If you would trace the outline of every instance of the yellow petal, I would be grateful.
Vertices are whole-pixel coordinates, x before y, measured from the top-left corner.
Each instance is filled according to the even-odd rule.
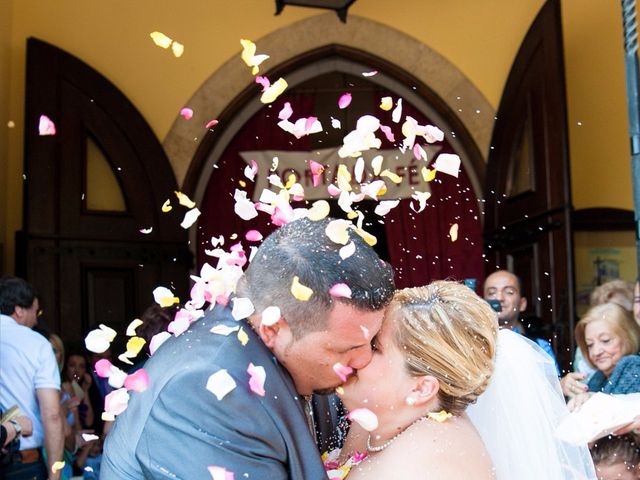
[[[358,213],[356,211],[352,210],[347,213],[347,218],[350,220],[352,220],[358,217]]]
[[[171,45],[171,48],[174,55],[177,58],[181,57],[184,52],[184,45],[178,42],[174,41]]]
[[[295,174],[291,173],[287,178],[286,185],[285,183],[284,188],[289,189],[296,183],[296,178]]]
[[[167,199],[162,206],[162,212],[166,213],[172,210],[172,207],[169,199]]]
[[[364,240],[368,245],[373,246],[377,243],[377,238],[373,235],[360,228],[354,228],[355,232],[364,239]]]
[[[430,182],[435,179],[436,175],[436,170],[428,169],[427,167],[423,167],[421,171],[423,178],[425,182]]]
[[[63,469],[65,465],[65,462],[63,461],[56,461],[52,466],[52,472],[55,473],[58,471]]]
[[[340,164],[338,168],[337,177],[338,188],[343,191],[348,192],[352,190],[350,183],[352,178],[345,164]]]
[[[194,208],[196,204],[186,195],[181,192],[177,191],[175,191],[175,193],[179,200],[179,203],[184,206],[188,208]]]
[[[242,327],[241,327],[238,332],[237,337],[240,342],[243,346],[246,346],[249,340],[249,338],[247,334]]]
[[[393,102],[391,97],[383,97],[381,100],[380,107],[382,110],[387,111],[391,110],[392,106],[393,106]]]
[[[299,281],[299,277],[294,275],[293,281],[291,287],[291,292],[295,298],[301,301],[308,301],[313,294],[313,290],[303,285]]]
[[[445,421],[449,418],[452,417],[452,414],[444,410],[439,411],[441,412],[429,412],[427,415],[428,418],[436,421],[441,423]]]
[[[244,188],[246,187],[246,182],[242,180],[239,180],[239,185]]]
[[[260,101],[265,104],[271,103],[277,99],[279,95],[285,91],[288,86],[287,82],[282,78],[280,78],[270,86],[262,95]]]
[[[160,32],[156,31],[155,31],[150,34],[150,36],[155,44],[160,47],[166,49],[171,45],[172,41],[172,39]]]
[[[325,200],[319,200],[314,202],[312,206],[308,211],[308,218],[313,221],[317,221],[322,219],[328,216],[330,212],[330,207],[329,203]]]
[[[141,350],[145,344],[146,340],[140,337],[131,337],[127,343],[126,348],[127,352],[135,356],[138,355]]]
[[[344,390],[343,387],[339,386],[335,389],[336,393],[340,395],[344,394]]]
[[[452,225],[449,232],[450,237],[452,242],[454,242],[457,240],[458,236],[458,224],[456,223]]]
[[[400,184],[403,178],[387,169],[386,169],[380,173],[381,178],[382,177],[386,177],[396,184]]]
[[[253,57],[256,51],[256,46],[251,40],[241,39],[240,42],[243,48],[241,55],[241,59],[245,62],[247,66],[253,66]]]
[[[352,226],[351,222],[346,220],[338,219],[330,222],[326,227],[325,232],[329,239],[335,243],[346,245],[349,240],[348,228]]]

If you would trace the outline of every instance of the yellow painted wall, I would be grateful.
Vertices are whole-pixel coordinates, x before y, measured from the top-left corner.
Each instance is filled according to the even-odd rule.
[[[180,109],[204,81],[217,69],[240,52],[239,38],[249,38],[259,43],[261,37],[305,17],[318,14],[317,10],[287,6],[281,16],[275,17],[273,0],[193,0],[186,2],[163,0],[0,0],[0,61],[9,56],[10,69],[0,62],[0,111],[3,129],[7,119],[13,120],[17,126],[0,134],[1,181],[0,235],[6,246],[5,271],[13,270],[14,232],[21,228],[22,204],[22,169],[25,51],[26,38],[33,36],[51,43],[78,57],[106,76],[124,92],[147,120],[160,140],[164,139]],[[574,200],[576,207],[602,206],[632,208],[628,176],[628,155],[619,3],[596,0],[563,0],[564,17]],[[462,0],[432,3],[421,0],[405,0],[401,7],[387,0],[358,0],[350,10],[350,15],[359,15],[403,31],[440,53],[467,76],[496,108],[516,50],[544,0]],[[154,45],[147,35],[154,30],[161,31],[185,45],[185,54],[179,59]],[[2,28],[9,17],[10,29]]]
[[[8,137],[15,132],[9,129],[8,122],[9,110],[10,74],[11,17],[12,4],[7,0],[0,0],[0,245],[5,244],[5,239],[10,236],[11,226],[7,224],[7,211],[9,203],[8,178]],[[3,267],[5,260],[4,247],[0,247],[0,273],[6,270]]]

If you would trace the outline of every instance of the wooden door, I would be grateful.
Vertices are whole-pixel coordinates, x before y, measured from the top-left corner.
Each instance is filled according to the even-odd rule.
[[[545,3],[526,36],[515,59],[503,93],[494,129],[485,182],[485,220],[484,229],[487,274],[498,268],[507,268],[522,277],[524,294],[530,302],[524,318],[534,334],[551,340],[561,367],[568,369],[573,350],[574,297],[568,143],[560,4],[558,0],[550,0]]]

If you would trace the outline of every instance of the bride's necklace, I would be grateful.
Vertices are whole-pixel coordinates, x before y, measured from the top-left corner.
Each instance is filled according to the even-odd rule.
[[[398,437],[415,424],[420,422],[430,417],[426,416],[424,416],[417,419],[413,422],[407,427],[403,430],[398,433],[390,439],[381,445],[377,446],[373,446],[370,441],[371,439],[371,434],[368,435],[367,440],[367,451],[371,453],[377,453],[382,451],[394,442]]]

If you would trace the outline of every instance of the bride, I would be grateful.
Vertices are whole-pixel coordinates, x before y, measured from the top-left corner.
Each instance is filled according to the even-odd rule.
[[[374,413],[378,422],[378,426],[368,433],[354,420],[335,465],[351,466],[347,479],[414,478],[443,479],[461,478],[488,479],[596,479],[587,447],[573,447],[554,438],[555,425],[566,410],[555,371],[551,359],[536,350],[537,346],[513,332],[499,331],[495,314],[486,303],[467,287],[452,281],[437,281],[425,287],[406,289],[397,292],[388,310],[383,326],[375,340],[373,360],[339,389],[341,399],[354,418],[362,407]]]

